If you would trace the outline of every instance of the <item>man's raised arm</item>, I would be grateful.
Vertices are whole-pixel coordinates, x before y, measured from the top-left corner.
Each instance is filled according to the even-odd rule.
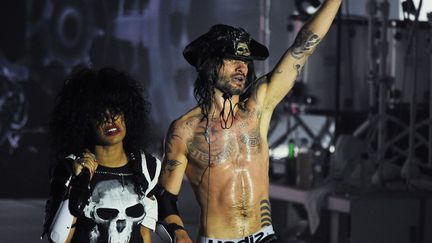
[[[342,0],[325,0],[321,7],[303,27],[298,34],[294,43],[284,54],[272,72],[269,77],[270,79],[268,83],[261,92],[265,92],[264,105],[265,110],[272,111],[281,100],[285,97],[292,87],[297,77],[300,73],[306,61],[316,48],[328,31],[337,13]]]

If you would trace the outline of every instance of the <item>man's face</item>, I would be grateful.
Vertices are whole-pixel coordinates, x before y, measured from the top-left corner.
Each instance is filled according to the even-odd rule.
[[[224,59],[223,64],[219,71],[219,75],[218,80],[215,87],[225,93],[229,93],[232,95],[240,95],[244,90],[246,86],[246,78],[248,71],[248,66],[246,62],[241,60],[231,59]]]
[[[106,118],[103,122],[93,124],[94,125],[96,140],[97,145],[108,146],[117,144],[122,142],[126,135],[126,127],[123,114],[120,114],[112,118],[111,114],[108,111]]]

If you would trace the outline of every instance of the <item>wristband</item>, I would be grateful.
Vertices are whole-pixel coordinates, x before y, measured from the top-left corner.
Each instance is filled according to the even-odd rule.
[[[170,231],[174,233],[175,231],[180,230],[184,230],[184,227],[179,225],[175,223],[171,223],[167,225]]]

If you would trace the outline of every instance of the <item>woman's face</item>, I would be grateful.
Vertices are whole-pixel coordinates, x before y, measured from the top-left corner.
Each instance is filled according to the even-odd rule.
[[[111,120],[111,116],[110,112],[107,112],[107,119],[99,123],[94,123],[96,141],[96,145],[108,146],[115,145],[122,142],[126,135],[126,127],[123,114],[118,114],[120,115],[114,116]]]

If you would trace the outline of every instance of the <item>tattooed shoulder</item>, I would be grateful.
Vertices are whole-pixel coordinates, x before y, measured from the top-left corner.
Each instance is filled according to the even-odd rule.
[[[174,121],[171,125],[168,131],[169,138],[170,137],[174,137],[176,136],[184,138],[184,137],[188,137],[188,133],[189,135],[194,130],[200,119],[199,116],[192,116],[188,117],[183,117],[179,119]]]
[[[182,139],[182,137],[180,133],[179,134],[180,130],[179,131],[178,127],[174,121],[170,126],[167,133],[166,138],[166,142],[169,144],[167,145],[171,145],[172,140],[177,139]],[[168,150],[170,146],[167,148]]]

